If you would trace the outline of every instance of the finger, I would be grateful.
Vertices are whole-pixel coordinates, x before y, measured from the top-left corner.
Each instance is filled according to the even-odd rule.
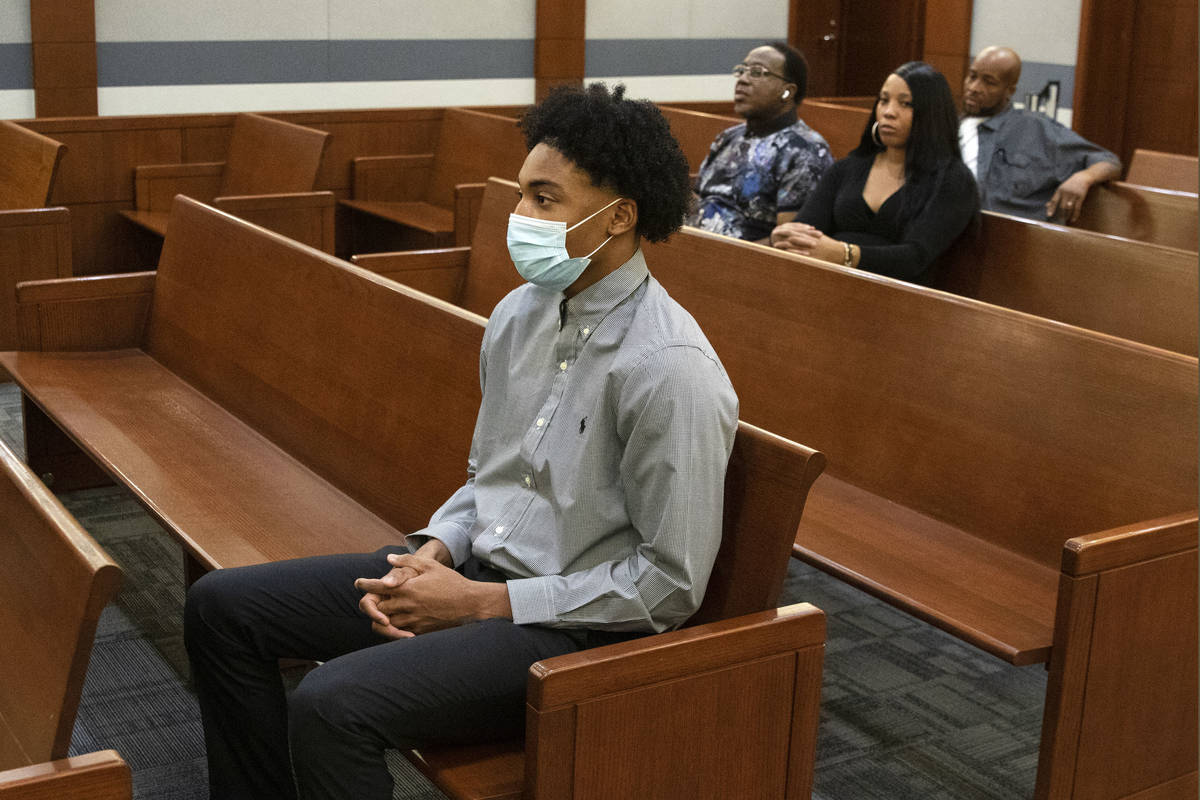
[[[359,602],[359,608],[365,615],[375,623],[384,624],[389,624],[389,618],[384,612],[380,610],[379,605],[381,598],[373,594],[366,594]]]
[[[398,628],[389,623],[384,624],[376,623],[372,623],[372,630],[376,633],[389,639],[395,640],[407,638],[412,638],[415,634],[409,631]]]
[[[390,554],[387,558],[388,563],[397,568],[404,567],[410,569],[416,574],[420,574],[424,568],[430,567],[431,561],[422,557],[411,554]]]
[[[1052,219],[1055,215],[1058,208],[1060,197],[1059,193],[1057,191],[1046,204],[1045,208],[1047,217]]]
[[[1080,217],[1082,205],[1083,205],[1083,196],[1079,196],[1073,200],[1068,209],[1070,213],[1070,222],[1077,222]]]

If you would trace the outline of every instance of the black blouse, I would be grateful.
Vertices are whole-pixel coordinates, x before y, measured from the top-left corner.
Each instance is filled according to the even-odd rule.
[[[872,211],[863,198],[863,192],[874,156],[851,155],[835,163],[824,175],[794,220],[810,224],[838,241],[855,244],[861,248],[859,269],[919,283],[927,283],[932,276],[930,268],[935,260],[963,231],[979,208],[978,190],[971,172],[961,160],[952,160],[936,174],[925,176],[923,181],[908,181],[884,201],[877,211]]]

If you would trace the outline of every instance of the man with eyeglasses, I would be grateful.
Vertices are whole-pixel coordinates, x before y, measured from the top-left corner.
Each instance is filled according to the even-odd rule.
[[[728,236],[755,241],[766,240],[775,225],[792,219],[833,159],[826,140],[797,117],[797,108],[806,93],[807,65],[802,53],[782,42],[770,42],[750,51],[743,62],[732,68],[735,79],[734,110],[747,121],[725,130],[717,137],[701,166],[696,186],[697,203],[687,219],[688,225]]]

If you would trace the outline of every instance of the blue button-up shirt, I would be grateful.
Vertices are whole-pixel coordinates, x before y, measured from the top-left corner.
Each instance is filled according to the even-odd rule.
[[[979,149],[976,175],[981,194],[981,204],[984,209],[1042,220],[1046,219],[1045,206],[1059,185],[1073,174],[1104,160],[1120,165],[1118,157],[1043,114],[1010,108],[979,123]]]
[[[471,447],[467,483],[436,512],[427,528],[408,537],[414,548],[431,536],[442,540],[457,566],[472,555],[506,575],[514,622],[558,627],[657,632],[679,626],[699,607],[721,539],[724,477],[737,423],[738,401],[723,367],[693,318],[650,275],[640,249],[627,263],[572,298],[526,283],[497,304],[486,327],[481,352],[482,401]]]

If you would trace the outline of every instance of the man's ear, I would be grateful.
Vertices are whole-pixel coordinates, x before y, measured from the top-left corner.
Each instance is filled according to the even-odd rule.
[[[615,212],[606,232],[613,236],[619,236],[637,228],[638,212],[636,202],[627,198],[622,198],[613,207]]]

